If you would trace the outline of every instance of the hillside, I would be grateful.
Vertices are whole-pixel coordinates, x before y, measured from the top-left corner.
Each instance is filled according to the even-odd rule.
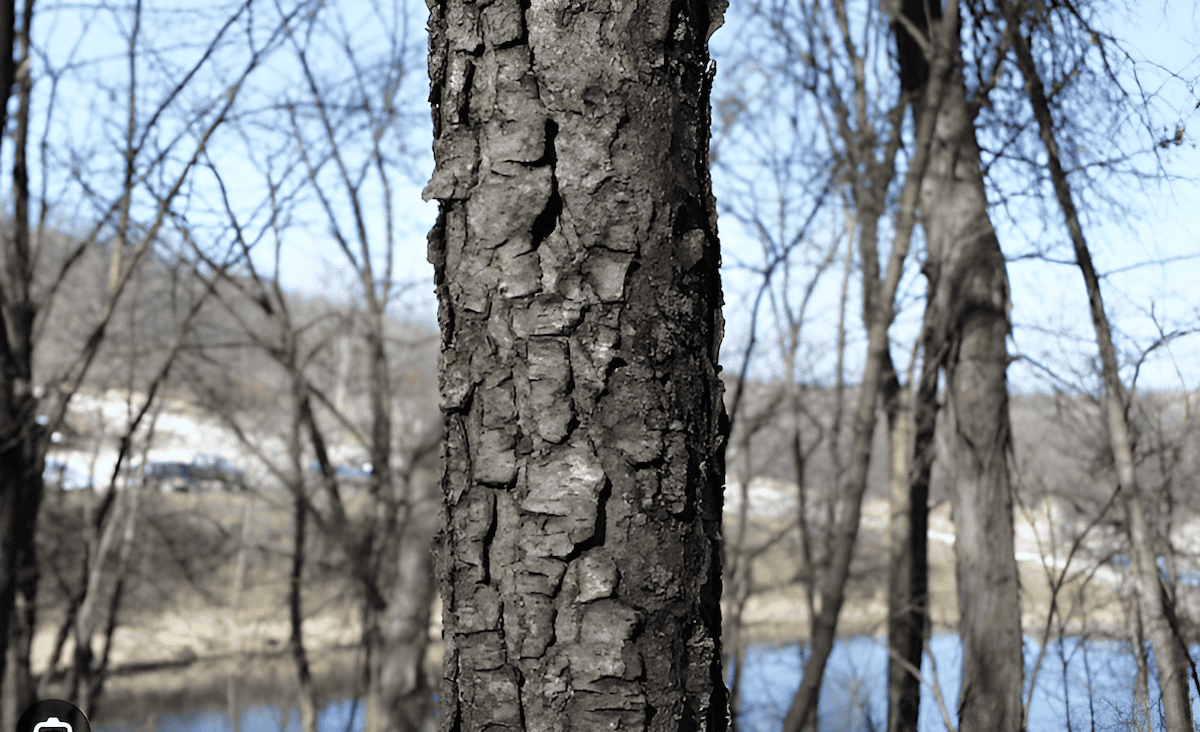
[[[114,673],[104,692],[109,699],[166,700],[206,679],[218,680],[260,665],[257,684],[269,690],[288,678],[286,600],[291,514],[286,493],[265,461],[286,454],[283,404],[267,367],[248,371],[227,366],[226,393],[211,379],[199,399],[183,377],[154,408],[153,421],[135,439],[133,466],[219,460],[244,476],[232,493],[208,484],[182,494],[159,484],[145,492],[140,558],[109,651]],[[1100,514],[1111,493],[1096,404],[1086,397],[1059,394],[1013,396],[1014,451],[1011,460],[1016,487],[1017,551],[1021,572],[1024,628],[1029,635],[1041,635],[1053,600],[1052,632],[1123,638],[1126,619],[1121,512],[1113,507]],[[796,444],[802,453],[809,524],[818,547],[831,509],[831,487],[849,444],[845,426],[836,446],[831,439],[835,400],[829,390],[807,389],[799,417],[775,384],[751,384],[747,390],[743,420],[736,423],[729,453],[725,536],[729,552],[753,551],[753,589],[742,609],[742,642],[779,641],[806,637],[807,613],[799,546]],[[33,646],[34,672],[46,669],[66,605],[65,588],[77,585],[81,523],[99,498],[86,485],[106,486],[115,466],[120,430],[145,396],[117,389],[88,390],[75,397],[65,433],[50,454],[49,489],[40,534],[44,573],[38,633]],[[1195,401],[1192,395],[1148,394],[1138,401],[1140,476],[1146,489],[1162,496],[1161,526],[1169,538],[1183,631],[1193,639],[1200,606],[1200,512],[1195,503],[1197,445],[1189,416]],[[350,693],[334,682],[351,678],[359,635],[359,598],[347,579],[339,552],[318,535],[310,535],[304,631],[328,693]],[[886,442],[881,424],[876,440],[862,528],[840,632],[879,636],[885,621],[887,493],[882,463]],[[930,537],[932,630],[953,632],[956,620],[952,521],[941,467],[935,466]],[[431,348],[402,359],[396,371],[405,387],[396,399],[403,440],[433,420]],[[350,341],[343,352],[331,347],[322,383],[354,419],[364,420],[361,375],[355,376]],[[354,495],[353,471],[361,472],[363,451],[350,432],[331,423],[331,460],[344,468],[348,495]],[[746,543],[737,541],[742,482],[749,480]],[[220,359],[198,360],[187,376],[222,373]],[[438,667],[440,629],[436,618],[430,629],[430,669]],[[119,477],[119,487],[139,479],[136,469]],[[1068,571],[1055,599],[1050,588],[1064,569]],[[733,596],[726,593],[725,618],[733,617]],[[236,389],[251,389],[256,398],[242,402]],[[60,658],[70,658],[69,639]]]

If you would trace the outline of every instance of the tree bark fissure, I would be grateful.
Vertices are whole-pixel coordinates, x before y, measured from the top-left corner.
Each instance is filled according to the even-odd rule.
[[[716,361],[722,329],[715,212],[707,169],[709,70],[706,43],[722,8],[659,1],[594,8],[503,0],[483,6],[456,0],[431,5],[430,67],[437,167],[424,196],[440,200],[439,220],[429,238],[442,329],[441,390],[446,427],[444,490],[446,524],[436,543],[446,642],[441,705],[442,728],[724,730],[728,707],[720,670],[720,544],[726,427]]]

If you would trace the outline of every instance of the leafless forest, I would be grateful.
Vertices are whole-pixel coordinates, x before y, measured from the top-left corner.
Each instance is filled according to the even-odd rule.
[[[1091,2],[800,0],[737,3],[337,0],[0,2],[0,86],[8,90],[0,149],[5,198],[0,282],[0,716],[8,729],[35,699],[69,698],[105,730],[166,729],[171,714],[213,709],[228,730],[480,730],[1194,730],[1200,690],[1200,433],[1197,429],[1196,296],[1168,272],[1200,256],[1196,236],[1129,256],[1111,241],[1120,226],[1151,218],[1154,197],[1194,196],[1197,62],[1175,67],[1123,37],[1122,9]],[[1013,279],[1035,265],[1048,284],[1040,303]],[[1131,272],[1153,272],[1180,288],[1153,296]],[[284,714],[265,724],[242,713],[265,705]]]

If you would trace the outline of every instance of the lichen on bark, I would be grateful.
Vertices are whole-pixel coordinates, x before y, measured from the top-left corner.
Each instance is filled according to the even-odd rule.
[[[446,423],[445,527],[436,544],[446,635],[445,680],[441,697],[443,729],[725,729],[726,701],[720,670],[719,552],[725,421],[716,361],[722,330],[716,218],[707,169],[710,68],[706,45],[722,9],[684,2],[608,0],[587,4],[557,0],[431,0],[430,68],[436,169],[423,195],[439,201],[440,214],[428,243],[439,298],[441,394]]]

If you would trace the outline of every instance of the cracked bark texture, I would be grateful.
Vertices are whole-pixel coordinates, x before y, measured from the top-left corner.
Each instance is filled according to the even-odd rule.
[[[716,215],[707,168],[711,69],[706,45],[724,7],[688,0],[532,0],[431,0],[429,60],[436,169],[424,195],[441,203],[438,221],[429,237],[441,325],[440,386],[446,431],[443,495],[447,520],[434,545],[444,610],[445,660],[440,702],[442,730],[726,729],[727,701],[720,670],[720,536],[726,423],[716,362],[722,331]]]
[[[976,110],[969,104],[958,58],[937,117],[933,148],[922,191],[922,222],[928,247],[927,276],[936,284],[934,308],[942,319],[933,340],[945,349],[946,402],[953,425],[951,443],[957,589],[963,652],[961,690],[958,703],[960,732],[1022,730],[1023,663],[1018,571],[1014,552],[1012,496],[1007,461],[1012,439],[1006,383],[1009,292],[1004,258],[989,216],[974,125]]]

